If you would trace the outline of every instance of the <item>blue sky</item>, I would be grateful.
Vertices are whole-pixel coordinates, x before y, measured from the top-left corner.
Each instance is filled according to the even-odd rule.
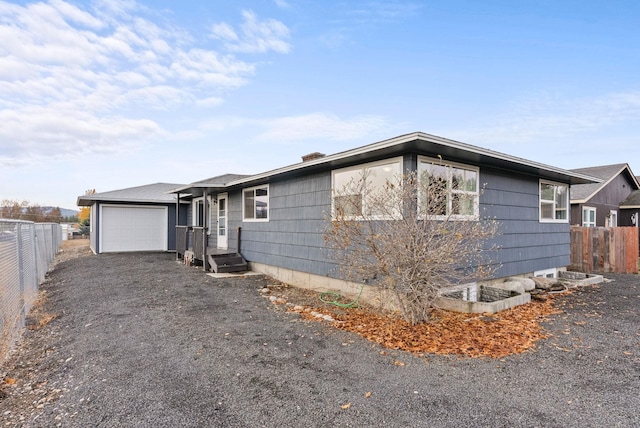
[[[0,198],[75,209],[76,198],[92,187],[99,192],[158,182],[187,183],[225,173],[257,173],[298,162],[301,155],[316,151],[330,154],[414,131],[421,131],[560,167],[573,168],[626,162],[640,176],[640,1],[588,1],[559,0],[345,1],[269,0],[255,1],[49,0],[0,2]]]

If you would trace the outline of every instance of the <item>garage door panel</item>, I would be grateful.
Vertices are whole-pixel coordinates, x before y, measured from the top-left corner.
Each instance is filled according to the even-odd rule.
[[[131,206],[103,205],[101,209],[100,233],[101,241],[101,252],[142,251],[167,251],[167,232],[168,212],[166,207]]]

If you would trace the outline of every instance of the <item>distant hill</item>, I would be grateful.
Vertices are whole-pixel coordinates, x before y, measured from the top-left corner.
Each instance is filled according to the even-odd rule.
[[[77,210],[75,210],[60,208],[61,213],[62,217],[66,217],[75,216],[80,212]],[[46,206],[42,207],[45,212],[49,212],[56,207]]]

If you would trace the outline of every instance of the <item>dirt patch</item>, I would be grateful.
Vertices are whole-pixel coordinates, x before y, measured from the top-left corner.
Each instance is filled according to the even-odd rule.
[[[318,294],[281,286],[262,276],[218,279],[176,262],[174,253],[125,253],[79,258],[58,264],[41,288],[46,298],[37,306],[58,318],[44,317],[25,333],[18,347],[1,369],[0,426],[49,427],[125,426],[238,427],[269,426],[420,426],[636,426],[640,395],[640,383],[628,381],[637,378],[639,339],[637,301],[640,291],[638,276],[621,275],[600,287],[584,287],[552,300],[564,313],[552,315],[543,323],[548,339],[537,341],[533,351],[498,359],[444,356],[418,350],[405,353],[399,341],[415,347],[400,323],[380,323],[376,333],[371,315],[356,309],[331,308],[318,300]],[[466,326],[474,325],[476,336],[494,335],[493,344],[516,340],[506,338],[505,314],[438,320],[444,328],[429,333],[442,339]],[[297,303],[333,316],[335,321],[309,321],[310,313],[291,311]],[[286,296],[283,304],[270,304],[270,297]],[[369,340],[365,333],[383,339],[384,344]],[[352,325],[356,334],[335,327]],[[260,291],[272,284],[268,298]],[[511,333],[527,340],[527,332]],[[479,326],[496,329],[482,332]],[[412,341],[427,341],[418,335]]]
[[[89,239],[74,239],[72,240],[63,240],[61,246],[60,251],[55,257],[52,267],[62,262],[81,257],[89,256],[93,254],[89,246]]]

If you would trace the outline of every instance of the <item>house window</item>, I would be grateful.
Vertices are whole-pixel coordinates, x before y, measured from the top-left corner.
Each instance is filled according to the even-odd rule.
[[[332,208],[334,216],[338,213],[348,218],[356,218],[364,216],[372,218],[384,218],[394,211],[393,207],[382,207],[371,201],[376,193],[384,190],[388,183],[394,183],[400,176],[401,172],[402,158],[395,158],[332,171],[333,204]]]
[[[557,278],[558,274],[558,272],[557,268],[554,268],[550,269],[542,270],[534,272],[534,277],[553,278]]]
[[[610,210],[609,214],[607,216],[607,222],[606,226],[609,227],[617,227],[617,211],[613,210]]]
[[[192,200],[192,226],[203,227],[204,225],[204,199],[203,197]]]
[[[568,222],[568,198],[569,194],[567,185],[563,184],[544,181],[540,181],[539,195],[540,201],[540,206],[539,217],[541,222]]]
[[[582,226],[585,227],[595,227],[596,225],[596,208],[590,207],[583,207],[582,212]]]
[[[479,215],[479,168],[451,163],[445,163],[440,160],[419,158],[418,172],[422,181],[419,197],[419,206],[425,215],[441,218],[478,219]]]
[[[265,185],[243,190],[243,217],[244,221],[269,221],[269,185]]]

